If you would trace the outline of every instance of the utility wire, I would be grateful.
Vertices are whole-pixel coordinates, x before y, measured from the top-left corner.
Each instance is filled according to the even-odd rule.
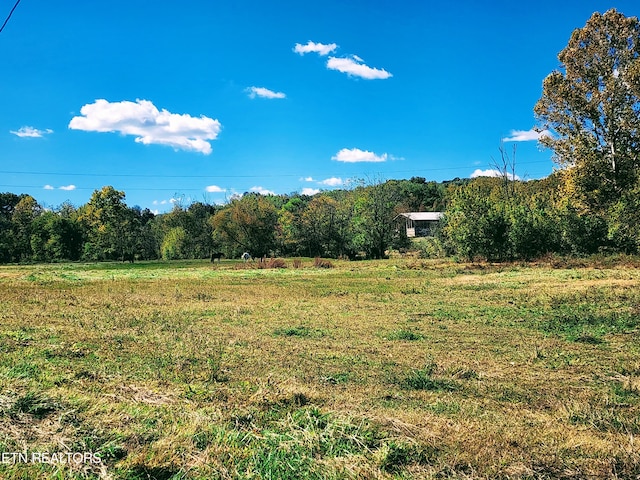
[[[0,33],[2,32],[8,22],[21,0],[17,0],[10,12],[9,14],[0,28]]]
[[[27,175],[75,176],[88,177],[131,177],[154,178],[200,178],[204,179],[209,178],[272,178],[295,177],[304,177],[309,175],[284,173],[280,174],[261,174],[239,175],[222,175],[214,173],[205,173],[197,175],[152,174],[154,173],[129,174],[107,173],[56,172],[36,171],[22,171],[0,170],[0,174]],[[380,173],[391,174],[413,173],[458,170],[473,168],[479,168],[479,165],[461,165],[463,166],[445,167],[419,168],[407,170],[396,170]],[[518,165],[547,164],[549,161],[531,161],[529,162],[518,162]]]

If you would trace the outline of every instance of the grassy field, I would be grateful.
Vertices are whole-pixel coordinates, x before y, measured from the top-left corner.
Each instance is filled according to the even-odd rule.
[[[317,268],[306,258],[298,268],[258,269],[255,264],[192,262],[118,264],[68,264],[0,267],[0,477],[4,479],[54,478],[172,479],[509,478],[638,478],[640,469],[640,337],[640,271],[633,262],[604,265],[478,265],[404,259],[368,262],[333,262],[334,268]]]

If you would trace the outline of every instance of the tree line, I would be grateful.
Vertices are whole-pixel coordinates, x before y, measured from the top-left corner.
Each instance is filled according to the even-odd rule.
[[[559,171],[542,180],[522,181],[501,177],[452,180],[448,182],[430,182],[420,177],[362,185],[352,189],[322,192],[315,195],[262,195],[250,192],[221,206],[195,202],[187,206],[175,205],[170,212],[156,215],[147,209],[127,206],[124,193],[108,186],[94,192],[88,203],[77,208],[67,203],[55,209],[44,209],[30,195],[0,194],[0,262],[113,261],[197,259],[207,258],[214,252],[222,252],[226,258],[238,258],[245,250],[256,256],[291,256],[349,258],[384,258],[391,249],[402,251],[412,248],[399,213],[414,211],[444,211],[444,218],[424,255],[457,256],[463,259],[484,259],[492,261],[529,260],[551,253],[570,255],[617,252],[636,254],[640,248],[640,231],[636,217],[638,211],[624,198],[602,213],[587,211],[566,193],[565,174]]]
[[[126,206],[125,193],[108,186],[94,192],[88,203],[78,208],[67,203],[53,210],[43,209],[31,195],[0,194],[0,262],[79,260],[95,261],[110,260],[205,258],[215,251],[235,258],[245,250],[257,255],[383,258],[389,248],[404,249],[410,245],[403,229],[394,220],[401,211],[445,211],[444,221],[426,253],[495,260],[531,259],[547,253],[586,255],[598,252],[638,253],[640,249],[640,22],[613,9],[602,14],[595,12],[583,27],[573,31],[567,46],[558,55],[560,66],[544,79],[541,97],[534,107],[540,144],[552,151],[557,170],[545,180],[516,181],[515,155],[510,158],[501,147],[502,163],[496,165],[497,177],[436,183],[419,177],[368,184],[360,183],[351,189],[322,192],[313,196],[244,194],[221,206],[196,202],[186,207],[176,205],[170,213],[155,215],[147,209]]]
[[[236,258],[246,250],[254,255],[382,258],[389,247],[401,241],[393,220],[399,211],[439,210],[444,206],[446,185],[416,177],[409,180],[392,180],[374,185],[361,184],[353,189],[322,192],[313,196],[299,195],[264,195],[249,193],[234,198],[224,206],[195,202],[187,206],[175,205],[169,213],[156,215],[149,210],[126,205],[124,192],[108,186],[95,190],[87,204],[77,207],[66,203],[55,209],[44,209],[31,195],[7,193],[0,194],[0,262],[45,262],[66,260],[101,261],[162,259],[166,260],[207,258],[214,252],[222,252],[228,258]]]

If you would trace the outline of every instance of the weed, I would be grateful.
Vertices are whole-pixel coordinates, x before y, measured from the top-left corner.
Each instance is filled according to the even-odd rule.
[[[29,346],[34,339],[30,333],[30,329],[26,328],[21,328],[20,330],[13,332],[8,332],[7,337],[15,342],[16,345],[21,346]]]
[[[431,363],[426,365],[424,369],[414,369],[396,381],[401,388],[409,390],[447,391],[454,391],[459,389],[459,385],[455,381],[444,379],[434,378],[433,374],[436,367],[435,363]]]
[[[449,402],[439,401],[425,406],[430,411],[436,414],[445,415],[455,415],[461,412],[461,405],[457,402]]]
[[[545,319],[537,322],[538,327],[545,333],[557,335],[571,341],[596,345],[603,342],[601,337],[608,333],[622,333],[634,330],[640,325],[640,319],[630,312],[602,311],[592,305],[565,306],[553,312]]]
[[[402,442],[391,441],[386,447],[380,461],[380,467],[385,471],[391,473],[397,473],[405,467],[412,464],[425,465],[433,464],[438,456],[438,450],[433,447],[418,446]]]
[[[194,297],[195,299],[199,301],[208,302],[214,300],[215,298],[214,296],[208,293],[204,292],[197,292]]]
[[[11,416],[22,414],[27,414],[32,415],[37,418],[42,418],[55,411],[59,408],[59,405],[51,400],[40,394],[33,392],[29,392],[24,395],[20,396],[16,399],[11,407],[7,412]]]
[[[633,378],[629,377],[623,382],[614,382],[611,389],[614,398],[616,402],[621,402],[635,404],[640,400],[640,389],[636,383],[634,383]]]
[[[7,371],[6,376],[9,378],[19,379],[36,378],[38,375],[40,370],[38,366],[28,362],[22,362],[12,367]]]
[[[316,452],[324,456],[341,456],[350,454],[367,453],[379,447],[381,443],[382,433],[378,429],[366,422],[355,423],[337,418],[329,413],[323,413],[317,407],[296,410],[287,419],[287,425],[293,425],[293,428],[286,428],[302,439],[312,439],[314,444],[310,445],[312,452]]]
[[[599,336],[587,333],[583,333],[574,338],[575,342],[588,344],[593,345],[598,345],[604,343],[604,340]]]
[[[421,340],[425,337],[421,334],[410,330],[401,329],[392,332],[385,337],[388,340],[399,340],[414,341]]]
[[[450,369],[450,373],[453,378],[464,380],[479,380],[480,376],[476,370],[464,367],[455,367]]]
[[[251,430],[255,428],[255,423],[256,419],[252,412],[235,412],[231,415],[229,419],[234,430]]]
[[[213,443],[215,437],[213,433],[209,431],[201,431],[196,433],[192,436],[192,440],[195,447],[199,450],[203,450]]]
[[[585,425],[600,431],[607,432],[615,432],[627,435],[636,435],[640,434],[640,416],[636,415],[629,415],[624,406],[606,405],[593,401],[585,404],[575,405],[568,410],[568,420],[570,424],[577,425]]]
[[[226,350],[225,345],[221,341],[206,351],[207,381],[212,382],[226,382],[228,379],[223,367],[223,362]]]
[[[423,289],[415,287],[405,288],[400,290],[400,293],[404,295],[408,295],[421,294],[423,293]]]
[[[102,460],[118,460],[122,459],[127,456],[127,450],[121,445],[114,443],[107,443],[96,450]]]
[[[497,388],[496,396],[498,400],[503,402],[528,404],[532,402],[533,394],[528,390],[520,387],[516,385],[504,385]]]
[[[400,386],[405,389],[412,390],[446,391],[454,391],[459,389],[458,385],[452,381],[444,379],[435,379],[422,370],[413,370],[412,372],[400,380]]]
[[[330,375],[321,377],[320,380],[324,383],[334,385],[348,382],[351,375],[348,373],[338,373]]]
[[[132,467],[117,471],[118,478],[125,478],[129,480],[177,480],[184,477],[179,474],[181,470],[180,468],[173,465],[163,466],[152,466],[144,464],[137,464]]]
[[[317,329],[313,329],[309,327],[305,326],[299,326],[295,327],[287,327],[275,329],[273,333],[275,336],[294,337],[311,337],[318,338],[324,336],[324,331]]]

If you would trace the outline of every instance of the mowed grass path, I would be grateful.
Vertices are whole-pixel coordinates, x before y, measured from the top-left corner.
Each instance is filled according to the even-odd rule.
[[[633,265],[564,267],[472,265],[402,259],[370,262],[334,262],[335,269],[316,269],[311,260],[302,261],[302,268],[257,269],[255,264],[192,262],[121,264],[71,264],[0,267],[0,452],[88,452],[99,455],[102,463],[12,461],[6,456],[0,466],[1,479],[56,478],[170,479],[253,478],[628,478],[640,475],[640,316],[640,271]]]

